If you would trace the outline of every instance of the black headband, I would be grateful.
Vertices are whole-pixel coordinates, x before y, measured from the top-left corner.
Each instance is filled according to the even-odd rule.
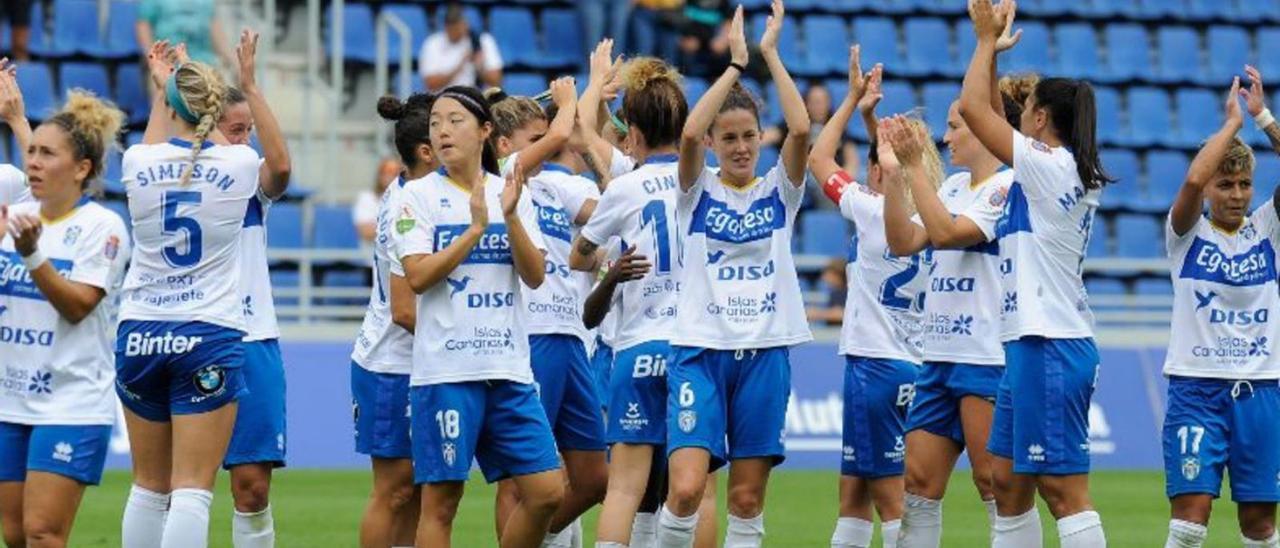
[[[487,115],[485,107],[468,95],[455,91],[444,91],[437,96],[436,100],[443,98],[451,98],[457,101],[482,122],[491,121],[489,116]]]

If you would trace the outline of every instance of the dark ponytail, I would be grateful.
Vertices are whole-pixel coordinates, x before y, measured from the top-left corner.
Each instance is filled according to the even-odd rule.
[[[1096,136],[1097,115],[1093,90],[1087,81],[1061,78],[1048,78],[1040,81],[1035,90],[1036,107],[1047,109],[1061,141],[1070,148],[1077,165],[1077,172],[1086,189],[1094,190],[1114,181],[1104,170],[1099,160]]]
[[[377,109],[380,116],[389,121],[394,121],[394,144],[403,164],[410,169],[418,167],[417,146],[424,144],[430,146],[429,129],[429,117],[433,96],[426,93],[416,93],[404,101],[392,96],[384,96],[378,100]]]
[[[456,101],[460,104],[477,119],[478,124],[482,126],[487,123],[494,127],[494,121],[487,98],[480,90],[469,86],[450,86],[436,95],[437,99],[447,97]],[[485,172],[493,174],[500,173],[496,149],[491,139],[487,139],[483,142],[481,164]]]

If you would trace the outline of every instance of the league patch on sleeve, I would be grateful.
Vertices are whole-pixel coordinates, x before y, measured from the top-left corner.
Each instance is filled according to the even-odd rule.
[[[414,217],[412,209],[407,205],[403,205],[400,216],[395,225],[397,233],[401,235],[405,234],[412,230],[416,225],[416,221]]]

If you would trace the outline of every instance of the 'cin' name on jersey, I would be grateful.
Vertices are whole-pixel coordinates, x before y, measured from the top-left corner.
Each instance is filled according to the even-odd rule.
[[[924,357],[925,361],[991,365],[1004,365],[1004,353],[1000,341],[1001,325],[1000,321],[1001,287],[999,245],[993,238],[985,242],[962,249],[938,249],[931,252],[924,324]],[[994,234],[994,227],[1003,213],[1003,205],[1013,178],[1013,172],[1007,169],[996,173],[986,181],[973,182],[968,172],[953,174],[942,183],[937,195],[952,216],[964,216],[976,224],[986,234]],[[917,216],[914,222],[924,226]]]
[[[729,186],[711,169],[705,168],[689,190],[679,194],[678,214],[684,238],[684,271],[673,344],[726,350],[796,345],[811,340],[791,250],[795,219],[806,190],[790,182],[780,161],[763,176],[742,189]]]
[[[85,198],[69,215],[45,223],[37,246],[57,273],[69,281],[99,288],[105,293],[98,305],[78,323],[67,322],[48,301],[26,269],[10,235],[0,235],[0,421],[24,424],[112,424],[115,417],[114,369],[115,305],[130,252],[128,235],[123,221],[117,214]],[[33,201],[10,207],[11,214],[38,215],[40,204]]]
[[[191,143],[174,138],[167,143],[134,145],[127,149],[121,163],[136,247],[126,276],[120,312],[121,320],[176,321],[198,321],[245,331],[244,305],[240,284],[242,255],[241,236],[250,198],[257,192],[260,160],[252,148],[242,145],[218,145],[206,142],[194,166],[190,163]],[[193,171],[189,182],[184,185],[180,179],[187,168]]]
[[[1252,213],[1234,233],[1215,227],[1209,219],[1199,218],[1194,226],[1180,237],[1166,219],[1166,249],[1171,262],[1171,275],[1174,291],[1172,330],[1164,370],[1167,375],[1235,379],[1280,379],[1280,363],[1270,354],[1280,332],[1270,317],[1280,303],[1277,282],[1275,242],[1280,241],[1280,225],[1272,199]]]
[[[399,251],[400,235],[414,227],[413,216],[401,207],[405,186],[420,183],[422,179],[407,181],[399,176],[382,194],[377,212],[373,264],[373,282],[369,303],[352,354],[352,360],[361,367],[372,372],[408,375],[412,370],[412,358],[413,334],[393,322],[391,303],[391,276],[404,277]]]
[[[522,286],[514,264],[508,229],[502,213],[501,194],[505,181],[489,173],[483,188],[488,206],[489,224],[477,243],[459,266],[419,296],[413,348],[413,367],[410,382],[412,386],[486,380],[506,380],[523,383],[533,382],[529,359],[528,333]],[[410,256],[435,253],[445,249],[468,230],[471,223],[470,197],[472,192],[443,174],[434,173],[403,189],[401,208],[408,219],[401,241],[401,261]],[[545,251],[546,247],[538,229],[536,213],[527,191],[521,194],[517,212],[522,226],[536,247]]]
[[[839,354],[862,357],[901,360],[920,363],[923,356],[923,310],[928,273],[927,254],[921,253],[905,256],[895,256],[890,252],[884,231],[884,196],[861,184],[853,183],[845,185],[840,202],[841,214],[854,224],[854,232],[849,251],[847,267],[848,291],[841,333]],[[852,177],[842,172],[832,176],[852,181]]]
[[[580,231],[576,221],[587,201],[598,201],[600,196],[598,188],[592,181],[574,174],[566,167],[548,162],[537,175],[529,179],[527,191],[537,213],[537,226],[547,246],[546,265],[546,278],[538,289],[525,288],[530,334],[562,334],[575,335],[587,342],[589,335],[582,322],[583,305],[592,285],[592,273],[570,270],[569,264],[572,242]]]

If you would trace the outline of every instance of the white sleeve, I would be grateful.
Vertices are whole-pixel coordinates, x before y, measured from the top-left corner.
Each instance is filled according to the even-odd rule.
[[[1201,223],[1205,222],[1203,216],[1197,216],[1195,223],[1181,236],[1177,235],[1172,226],[1172,219],[1169,214],[1164,217],[1165,248],[1168,257],[1176,261],[1180,255],[1184,254],[1193,242],[1198,231]],[[1262,207],[1272,209],[1269,202]],[[1271,216],[1274,220],[1275,215],[1273,210]],[[1274,227],[1276,223],[1272,222],[1270,226]],[[1255,217],[1254,222],[1259,221]]]
[[[377,220],[377,214],[378,206],[377,199],[370,191],[366,191],[359,194],[352,210],[352,214],[353,224],[359,225],[362,224],[375,223]]]
[[[843,216],[854,224],[855,228],[870,226],[877,210],[878,206],[879,195],[864,185],[857,183],[852,183],[845,187],[840,199],[840,210]]]
[[[636,162],[631,158],[623,153],[620,149],[613,147],[609,169],[611,179],[615,178],[635,170],[636,166]]]
[[[73,282],[85,284],[103,289],[110,289],[123,271],[129,255],[129,239],[122,220],[113,213],[107,212],[80,240],[75,250],[74,264],[68,279]]]
[[[480,42],[482,50],[484,54],[484,70],[503,70],[504,64],[500,50],[492,36],[486,33],[481,36]]]
[[[385,214],[390,223],[386,234],[386,238],[377,240],[377,245],[382,246],[382,250],[387,258],[390,273],[397,276],[404,277],[403,265],[401,261],[400,251],[402,236],[402,228],[406,232],[413,226],[414,222],[406,222],[402,225],[400,221],[400,204],[403,199],[404,189],[391,196],[385,204],[386,210]]]
[[[419,76],[424,78],[433,75],[443,73],[446,69],[438,65],[439,52],[432,49],[434,35],[426,37],[423,42],[420,50],[419,57],[418,70]]]
[[[400,236],[399,254],[401,258],[412,255],[429,254],[434,252],[435,223],[427,206],[429,198],[426,194],[425,183],[408,187],[401,194],[402,198],[399,212],[396,223],[396,231]]]
[[[547,248],[542,231],[539,229],[537,212],[531,198],[528,193],[522,193],[517,208],[519,219],[530,239],[537,248],[545,253]]]
[[[679,208],[684,211],[692,211],[703,191],[708,185],[718,175],[709,168],[704,166],[704,168],[699,174],[687,191],[682,188],[677,188],[677,204]]]
[[[1009,189],[1008,185],[988,183],[979,194],[976,200],[958,214],[971,220],[980,230],[984,235],[987,241],[994,241],[996,233],[996,225],[1002,216],[1007,195]]]
[[[559,195],[559,199],[568,213],[571,221],[577,218],[586,202],[590,200],[599,200],[600,194],[597,186],[591,181],[581,177],[574,176],[565,178],[565,184],[553,185]]]
[[[26,182],[25,174],[14,166],[7,164],[0,164],[0,205],[11,205],[32,200]]]
[[[1016,179],[1021,185],[1028,199],[1036,200],[1054,197],[1067,190],[1071,183],[1078,180],[1073,161],[1069,162],[1070,156],[1064,149],[1054,149],[1013,129],[1012,147],[1013,151],[1013,168],[1017,175]]]
[[[1280,219],[1277,212],[1277,203],[1274,196],[1269,198],[1250,215],[1250,221],[1256,224],[1257,230],[1271,239],[1273,243],[1280,242]]]
[[[505,157],[499,160],[499,175],[504,179],[514,171],[514,167],[519,156],[519,151],[512,153]]]
[[[589,221],[582,229],[580,233],[583,238],[598,246],[604,245],[612,237],[620,235],[625,218],[627,201],[626,190],[623,186],[610,184],[601,196],[594,213]]]
[[[802,184],[797,186],[794,182],[789,180],[784,164],[780,158],[777,164],[766,173],[765,179],[773,182],[778,188],[784,203],[789,211],[797,211],[802,204],[806,191],[806,185],[808,177],[807,169]]]

